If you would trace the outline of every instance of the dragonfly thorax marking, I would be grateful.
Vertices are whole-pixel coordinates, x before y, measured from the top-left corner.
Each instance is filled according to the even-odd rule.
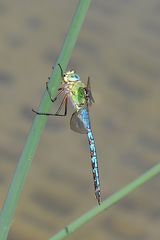
[[[77,111],[81,108],[85,106],[87,102],[86,95],[85,84],[83,83],[79,80],[80,81],[70,82],[72,81],[65,83],[65,90],[69,97],[72,103],[76,109]]]

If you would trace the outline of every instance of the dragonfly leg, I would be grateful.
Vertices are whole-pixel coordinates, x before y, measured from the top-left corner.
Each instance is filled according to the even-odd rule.
[[[63,70],[60,64],[57,65],[59,66],[61,71],[61,76],[63,80],[64,76]],[[52,66],[53,71],[54,70],[54,66]]]
[[[66,116],[67,114],[67,107],[68,99],[68,95],[66,94],[63,99],[56,113],[55,112],[55,116]],[[65,109],[64,114],[59,114],[59,113],[61,110],[64,104],[65,104]]]
[[[51,113],[39,112],[33,109],[32,110],[33,112],[39,115],[54,116],[66,116],[67,114],[67,107],[68,97],[69,96],[65,95],[60,105],[60,106],[55,114]],[[65,104],[65,110],[64,114],[59,114],[59,113],[61,110],[64,104]]]
[[[61,71],[61,76],[63,80],[64,76],[63,70],[60,64],[57,65],[59,66]]]
[[[46,82],[46,89],[50,98],[50,99],[52,102],[56,101],[57,97],[61,95],[63,93],[64,89],[63,87],[62,89],[62,87],[58,89],[59,92],[55,98],[54,99],[51,95],[51,93],[48,86],[48,82]]]

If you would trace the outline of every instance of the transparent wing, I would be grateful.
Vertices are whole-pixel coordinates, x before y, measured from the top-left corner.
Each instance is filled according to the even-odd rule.
[[[88,97],[88,101],[89,105],[93,105],[91,104],[96,102],[95,101],[92,94],[90,81],[90,77],[88,77],[87,86],[86,90],[87,90]]]
[[[86,134],[88,131],[84,124],[84,123],[81,116],[80,117],[80,112],[74,112],[72,115],[71,119],[70,120],[70,128],[74,131],[82,134]]]

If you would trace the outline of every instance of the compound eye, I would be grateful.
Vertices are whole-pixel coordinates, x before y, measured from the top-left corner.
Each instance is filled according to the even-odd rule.
[[[76,80],[80,80],[80,79],[79,75],[75,74],[75,76],[74,76]]]
[[[77,79],[76,75],[71,75],[71,79],[72,81],[76,81]]]

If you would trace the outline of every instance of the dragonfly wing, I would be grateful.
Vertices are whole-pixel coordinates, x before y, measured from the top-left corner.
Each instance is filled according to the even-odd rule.
[[[87,85],[87,89],[89,100],[89,104],[92,105],[90,104],[95,103],[95,101],[93,97],[91,89],[90,78],[88,77]]]
[[[71,119],[70,120],[70,128],[74,131],[82,134],[86,134],[88,131],[85,126],[82,118],[81,117],[79,112],[74,112],[72,115]]]

